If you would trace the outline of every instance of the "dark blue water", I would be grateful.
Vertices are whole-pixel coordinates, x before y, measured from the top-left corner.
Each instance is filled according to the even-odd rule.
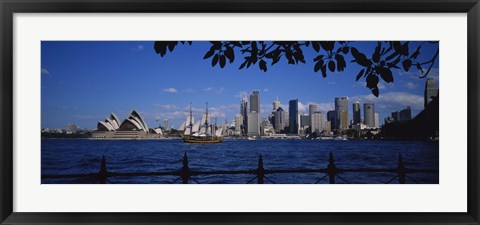
[[[264,169],[314,169],[327,168],[329,151],[333,153],[336,166],[343,169],[368,168],[396,168],[398,164],[398,156],[401,152],[406,167],[410,169],[439,169],[439,143],[419,141],[380,141],[354,140],[344,141],[322,140],[226,140],[220,144],[190,144],[184,143],[180,140],[120,140],[116,141],[77,139],[42,139],[41,159],[42,175],[51,174],[65,174],[94,173],[99,171],[102,154],[106,157],[108,172],[144,172],[177,171],[182,167],[182,159],[185,151],[188,155],[190,169],[198,171],[225,170],[245,170],[256,169],[258,165],[258,155],[263,154]],[[342,173],[335,183],[385,183],[393,178],[397,174],[391,173]],[[265,183],[302,184],[311,184],[316,182],[325,175],[318,173],[309,173],[305,174],[269,174]],[[201,183],[227,183],[244,184],[251,180],[255,175],[200,175],[193,178]],[[143,176],[139,177],[109,177],[110,183],[126,183],[147,184],[170,183],[178,177],[172,176]],[[418,173],[408,174],[407,183],[439,184],[439,177],[438,173]],[[42,179],[42,183],[96,183],[99,181],[88,178],[57,179]],[[327,177],[319,183],[328,183]],[[398,183],[398,179],[394,179],[391,183]]]

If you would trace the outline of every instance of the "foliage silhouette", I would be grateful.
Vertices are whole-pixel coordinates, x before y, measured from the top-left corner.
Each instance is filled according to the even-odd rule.
[[[427,76],[431,70],[439,53],[438,42],[436,41],[413,42],[405,41],[378,41],[372,55],[368,56],[364,53],[360,52],[355,46],[355,42],[349,41],[275,41],[271,42],[263,41],[211,41],[211,46],[204,56],[204,60],[211,59],[211,63],[212,67],[218,66],[223,69],[226,65],[227,61],[231,64],[235,61],[236,54],[240,53],[244,57],[239,69],[250,68],[248,67],[258,64],[258,68],[262,71],[267,72],[269,66],[273,66],[279,62],[282,58],[286,60],[288,64],[295,65],[301,63],[305,64],[306,60],[304,54],[304,49],[312,48],[317,55],[313,60],[314,64],[313,71],[322,73],[323,78],[327,76],[329,72],[343,72],[347,66],[347,59],[363,67],[358,73],[356,77],[356,82],[363,78],[366,80],[366,87],[371,90],[372,94],[378,97],[379,93],[378,83],[380,82],[380,77],[384,82],[391,83],[395,82],[392,70],[403,70],[407,72],[411,70],[413,65],[422,75],[418,78],[423,78]],[[192,41],[156,41],[154,45],[155,52],[163,58],[168,52],[172,52],[179,44],[185,45],[187,42],[190,46]],[[434,55],[428,56],[429,60],[425,61],[419,61],[418,57],[424,44],[429,44],[434,45],[437,49]],[[425,71],[423,66],[428,65],[428,69]],[[410,49],[416,49],[411,53]]]

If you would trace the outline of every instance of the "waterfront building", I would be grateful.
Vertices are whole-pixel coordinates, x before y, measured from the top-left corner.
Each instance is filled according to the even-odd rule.
[[[76,125],[74,124],[68,124],[67,123],[66,128],[65,130],[67,134],[69,134],[76,133],[79,129],[80,128]]]
[[[433,97],[437,97],[438,93],[438,89],[435,81],[433,78],[429,78],[426,82],[424,94],[424,107],[426,108],[429,103],[431,102]]]
[[[361,123],[361,116],[360,103],[357,101],[353,103],[352,107],[353,119],[353,123],[354,125],[357,124]]]
[[[347,129],[348,127],[348,101],[349,103],[348,97],[339,97],[335,98],[335,129]]]
[[[311,117],[311,133],[317,132],[318,133],[322,132],[325,128],[324,129],[325,125],[324,113],[322,112],[317,111],[313,113]]]
[[[289,126],[290,134],[294,134],[297,135],[299,130],[299,126],[298,115],[299,115],[298,108],[298,99],[294,99],[296,100],[290,100],[289,103]]]
[[[260,96],[259,91],[253,91],[253,92],[250,96],[250,112],[256,112],[260,113]]]
[[[374,126],[375,128],[379,128],[380,127],[379,120],[379,114],[375,112],[374,115]]]
[[[364,117],[365,125],[366,125],[371,128],[375,127],[375,114],[374,103],[364,103]]]
[[[312,117],[315,112],[317,112],[318,108],[319,107],[315,104],[310,104],[309,107],[310,124],[309,126],[312,128],[313,126]],[[311,128],[311,133],[315,132],[312,129]]]
[[[247,117],[248,117],[247,122],[248,120],[247,131],[247,136],[251,137],[252,136],[259,136],[260,134],[260,120],[259,113],[254,111],[252,112],[248,112]]]
[[[399,120],[402,121],[407,121],[412,119],[411,113],[411,109],[410,106],[407,106],[407,108],[402,110],[398,113],[399,115]]]
[[[277,110],[280,106],[280,101],[278,100],[278,96],[273,103],[273,112],[276,112]]]
[[[236,116],[235,114],[234,125],[235,129],[234,130],[236,134],[241,135],[242,133],[243,117],[241,114],[237,114]]]
[[[243,120],[242,129],[242,133],[245,134],[247,133],[247,122],[248,104],[248,100],[246,96],[244,96],[241,102],[240,113],[242,116]]]
[[[275,111],[274,120],[275,118],[274,126],[274,131],[278,133],[283,131],[286,125],[286,117],[287,117],[285,112],[284,111],[281,107],[278,107],[276,113]]]
[[[300,115],[300,126],[304,128],[309,127],[310,127],[310,115],[308,114],[302,114],[304,115]]]
[[[169,123],[168,119],[164,119],[164,128],[165,130],[169,130]]]
[[[92,138],[122,139],[151,139],[160,138],[163,132],[160,128],[154,129],[149,129],[146,123],[140,114],[136,110],[132,110],[132,111],[122,123],[119,123],[120,120],[118,118],[114,113],[111,113],[109,118],[107,118],[103,121],[99,121],[97,124],[97,130],[92,133]]]
[[[335,129],[335,111],[333,110],[331,110],[327,112],[327,123],[328,123],[330,127],[330,131],[333,131],[331,130]]]

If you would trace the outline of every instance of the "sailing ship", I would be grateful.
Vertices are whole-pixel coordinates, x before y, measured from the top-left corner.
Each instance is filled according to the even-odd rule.
[[[194,118],[192,112],[192,108],[190,104],[190,113],[185,122],[184,121],[185,125],[181,124],[185,128],[183,133],[182,138],[185,143],[221,143],[223,140],[222,131],[223,127],[217,130],[216,128],[216,124],[210,124],[210,119],[208,113],[208,103],[206,103],[206,112],[202,116],[201,120],[195,123]]]

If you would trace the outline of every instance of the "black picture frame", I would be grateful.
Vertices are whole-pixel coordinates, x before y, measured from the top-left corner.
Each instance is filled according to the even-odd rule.
[[[0,43],[2,51],[0,65],[2,73],[0,77],[1,89],[1,117],[0,124],[1,130],[0,141],[1,145],[0,158],[1,162],[0,171],[0,198],[1,202],[0,221],[4,224],[375,224],[480,224],[479,191],[479,148],[478,144],[479,86],[479,24],[480,5],[478,0],[365,0],[300,0],[230,0],[226,1],[216,0],[100,0],[71,1],[65,0],[0,0],[1,14],[1,39]],[[468,13],[468,119],[468,163],[468,213],[463,213],[212,213],[23,213],[13,212],[13,131],[13,96],[13,13],[85,13],[202,13],[206,12],[215,13],[362,13]]]

